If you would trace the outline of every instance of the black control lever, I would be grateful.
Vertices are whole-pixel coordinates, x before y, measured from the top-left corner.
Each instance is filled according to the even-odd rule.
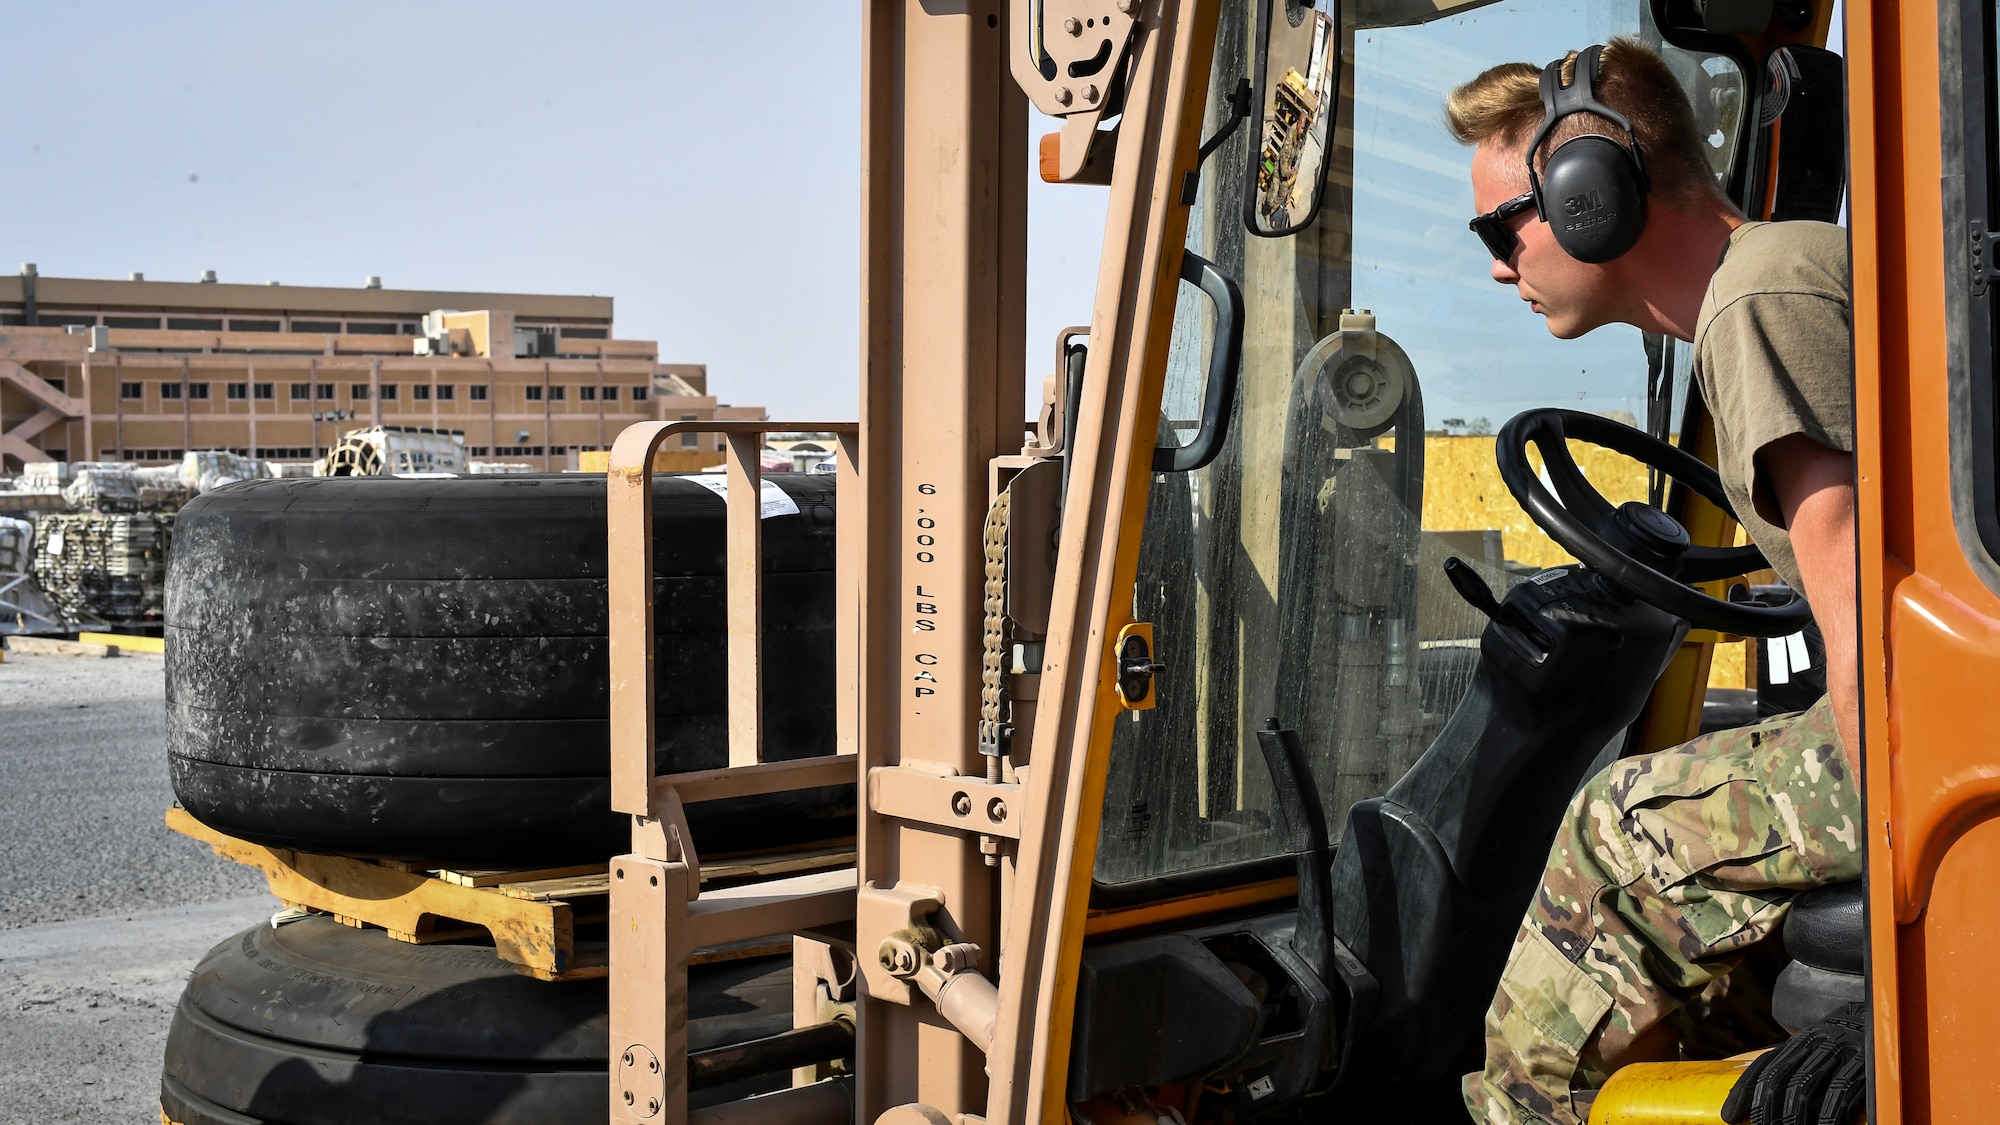
[[[1443,565],[1446,576],[1456,590],[1468,603],[1495,623],[1515,629],[1545,644],[1548,639],[1544,631],[1530,615],[1497,599],[1485,581],[1472,566],[1457,556],[1447,557]]]
[[[1464,600],[1491,620],[1496,619],[1502,614],[1503,608],[1484,580],[1473,567],[1457,556],[1446,558],[1443,567],[1446,577]]]
[[[1256,735],[1271,775],[1277,806],[1285,827],[1287,850],[1294,853],[1299,885],[1297,916],[1293,944],[1295,951],[1329,988],[1337,978],[1332,931],[1331,847],[1324,809],[1297,731],[1279,728],[1279,721],[1272,717]]]

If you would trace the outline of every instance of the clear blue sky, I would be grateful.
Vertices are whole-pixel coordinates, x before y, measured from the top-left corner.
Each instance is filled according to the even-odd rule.
[[[727,400],[767,405],[774,417],[855,417],[857,407],[860,5],[780,0],[754,4],[347,3],[314,5],[209,2],[14,4],[0,14],[0,35],[14,45],[0,130],[6,201],[0,270],[33,260],[46,275],[193,279],[214,268],[223,280],[357,286],[372,273],[389,286],[613,295],[621,336],[658,339],[663,360],[708,363],[714,388]],[[1033,196],[1030,383],[1037,390],[1054,330],[1088,317],[1105,196],[1104,189],[1036,186]]]
[[[373,273],[391,287],[592,293],[615,296],[620,335],[658,340],[663,360],[708,363],[714,389],[730,402],[764,404],[775,418],[854,417],[857,409],[860,4],[845,2],[527,4],[513,0],[411,4],[81,3],[13,4],[0,13],[0,33],[12,44],[0,143],[5,162],[2,270],[32,260],[48,275],[193,279],[214,268],[223,280],[354,286]],[[1104,188],[1031,184],[1028,394],[1036,396],[1057,327],[1088,320],[1105,204]],[[1430,220],[1458,253],[1462,285],[1481,289],[1482,262],[1456,218]],[[1463,158],[1428,120],[1418,130],[1453,163]],[[1037,115],[1031,135],[1053,127]]]

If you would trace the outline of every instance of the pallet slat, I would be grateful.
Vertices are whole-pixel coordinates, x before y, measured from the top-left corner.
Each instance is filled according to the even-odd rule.
[[[703,883],[800,873],[854,865],[858,856],[851,843],[829,848],[731,859],[725,858],[704,862],[702,870]]]
[[[591,875],[498,884],[491,887],[490,892],[528,901],[544,901],[585,897],[603,897],[609,894],[609,885],[604,870],[600,869]]]
[[[470,870],[435,869],[435,876],[449,883],[469,887],[486,887],[528,881],[561,879],[573,876],[601,875],[607,870],[604,863],[543,868]]]

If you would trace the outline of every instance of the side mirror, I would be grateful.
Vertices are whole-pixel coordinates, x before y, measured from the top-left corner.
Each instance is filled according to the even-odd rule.
[[[1315,218],[1324,193],[1328,155],[1339,96],[1338,72],[1342,42],[1339,0],[1265,0],[1261,7],[1254,63],[1256,123],[1245,195],[1245,224],[1250,233],[1264,237],[1285,237],[1308,227]]]

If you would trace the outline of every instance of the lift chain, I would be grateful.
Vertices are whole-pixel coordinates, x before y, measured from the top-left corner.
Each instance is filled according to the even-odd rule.
[[[1005,621],[1005,574],[1009,518],[1009,495],[1004,490],[991,505],[984,524],[984,618],[981,683],[981,704],[978,737],[980,753],[987,755],[989,780],[997,780],[999,758],[1007,752],[1007,743],[1011,730],[1007,723],[1006,684],[1007,631]]]

